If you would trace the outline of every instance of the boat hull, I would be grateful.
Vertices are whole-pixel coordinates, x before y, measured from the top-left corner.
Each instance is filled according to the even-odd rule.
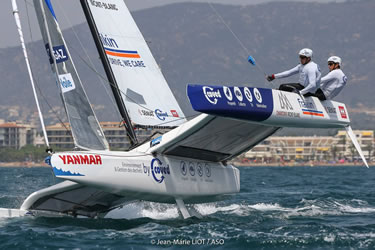
[[[56,177],[72,181],[87,186],[89,186],[131,199],[153,201],[169,203],[175,203],[175,199],[181,199],[188,203],[199,203],[223,199],[223,195],[240,192],[240,185],[239,170],[233,166],[224,164],[204,161],[199,161],[185,158],[173,157],[163,155],[157,156],[126,152],[65,152],[53,154],[51,158],[51,163]]]

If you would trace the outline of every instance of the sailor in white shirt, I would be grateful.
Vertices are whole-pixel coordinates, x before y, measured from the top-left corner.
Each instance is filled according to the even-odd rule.
[[[321,84],[320,89],[316,90],[315,96],[317,97],[321,100],[328,100],[332,99],[339,94],[346,84],[347,80],[347,78],[341,69],[341,65],[342,61],[340,57],[336,56],[331,56],[328,60],[328,65],[330,72],[325,76],[321,78]]]
[[[280,73],[267,76],[267,80],[271,81],[275,79],[288,77],[295,74],[299,73],[299,83],[295,83],[283,84],[280,85],[279,90],[281,90],[300,93],[305,96],[314,96],[314,94],[320,86],[321,73],[318,65],[311,60],[313,55],[313,51],[311,49],[305,48],[299,52],[300,64],[293,68],[289,70]]]

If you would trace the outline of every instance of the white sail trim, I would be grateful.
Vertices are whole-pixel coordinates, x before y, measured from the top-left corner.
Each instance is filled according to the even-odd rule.
[[[124,102],[132,122],[139,125],[152,126],[164,126],[171,127],[179,125],[186,121],[183,113],[176,100],[158,66],[148,46],[123,0],[103,0],[101,1],[87,1],[100,37],[104,50],[106,54],[120,90]]]

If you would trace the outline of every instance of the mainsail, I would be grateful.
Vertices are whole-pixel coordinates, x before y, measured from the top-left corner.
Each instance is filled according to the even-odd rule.
[[[34,4],[44,42],[52,69],[55,74],[64,104],[65,108],[70,124],[75,145],[83,149],[104,150],[108,149],[108,143],[93,111],[76,70],[63,37],[53,9],[50,0],[34,0]]]
[[[93,1],[81,0],[82,5],[88,9],[85,13],[89,22],[88,14],[92,19],[92,23],[95,27],[96,34],[93,34],[99,42],[98,50],[104,54],[111,70],[113,72],[115,83],[120,93],[120,97],[125,104],[127,112],[134,125],[147,126],[173,127],[185,123],[186,119],[158,66],[147,44],[130,13],[123,0],[109,0]]]

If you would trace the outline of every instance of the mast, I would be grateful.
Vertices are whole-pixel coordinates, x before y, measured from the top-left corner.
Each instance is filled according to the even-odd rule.
[[[107,57],[103,48],[101,40],[90,10],[86,0],[80,0],[83,10],[95,43],[107,77],[117,105],[121,115],[124,122],[125,127],[132,146],[137,145],[138,141],[132,125],[131,120],[128,114],[120,92],[119,88]]]
[[[16,0],[12,0],[13,13],[17,27],[23,52],[29,75],[30,81],[32,88],[40,120],[44,137],[47,148],[47,152],[52,152],[51,148],[50,147],[46,130],[43,117],[39,103],[38,97],[36,92],[34,80],[29,60],[24,40],[21,24],[19,16],[19,13],[17,5]]]

